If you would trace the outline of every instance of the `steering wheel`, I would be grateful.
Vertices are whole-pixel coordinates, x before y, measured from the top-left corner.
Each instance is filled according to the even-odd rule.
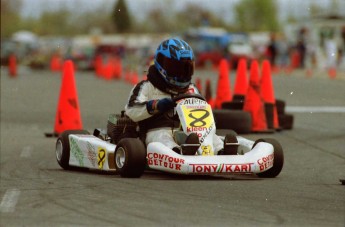
[[[178,95],[177,96],[172,98],[172,101],[176,103],[180,100],[188,98],[196,98],[201,100],[206,101],[204,97],[202,95],[194,93],[187,93]],[[164,114],[167,118],[172,119],[176,118],[178,116],[173,114],[174,115],[169,114],[169,110],[168,112],[165,112]]]
[[[181,94],[171,99],[175,102],[175,103],[180,100],[182,99],[191,98],[195,98],[200,99],[204,101],[206,101],[206,100],[202,95],[194,93],[187,93],[185,94]]]

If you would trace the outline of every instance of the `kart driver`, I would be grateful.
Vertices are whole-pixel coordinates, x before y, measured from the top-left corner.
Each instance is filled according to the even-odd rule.
[[[154,60],[154,64],[149,67],[147,79],[140,82],[131,90],[128,102],[125,107],[126,115],[132,120],[139,123],[140,131],[144,130],[146,133],[145,143],[148,144],[152,142],[160,142],[171,149],[180,154],[194,155],[199,146],[196,146],[197,149],[185,151],[175,142],[173,134],[175,130],[179,130],[180,124],[179,119],[175,117],[174,118],[168,117],[165,113],[170,112],[173,116],[173,108],[175,104],[172,98],[180,94],[193,93],[200,94],[195,85],[191,83],[192,76],[194,72],[194,56],[192,48],[184,41],[178,38],[173,38],[164,41],[160,44],[155,53]],[[223,142],[218,136],[214,136],[214,154],[223,149]],[[185,144],[199,144],[199,139],[196,133],[191,133],[186,140]]]

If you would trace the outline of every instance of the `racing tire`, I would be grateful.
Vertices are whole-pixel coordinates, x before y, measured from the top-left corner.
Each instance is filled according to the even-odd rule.
[[[221,106],[223,110],[224,109],[237,110],[243,110],[244,102],[239,100],[234,100],[230,102],[223,102]]]
[[[118,143],[115,150],[115,166],[116,170],[120,175],[121,177],[128,178],[139,178],[143,173],[145,169],[146,165],[146,149],[143,143],[140,139],[136,138],[122,138]]]
[[[59,135],[59,136],[56,143],[56,148],[55,152],[56,154],[56,158],[58,163],[63,169],[67,170],[71,170],[73,168],[69,165],[70,151],[70,146],[69,139],[69,135],[74,134],[78,134],[87,135],[91,134],[86,130],[67,130],[63,132]]]
[[[257,177],[258,176],[261,178],[273,178],[279,175],[283,167],[284,161],[284,157],[283,150],[280,144],[277,140],[270,138],[263,138],[265,139],[260,139],[256,140],[253,146],[253,148],[260,142],[264,142],[268,143],[272,145],[274,149],[274,160],[272,168],[266,171],[261,173],[257,173]]]
[[[252,120],[251,115],[249,112],[238,110],[213,110],[214,119],[216,124],[216,128],[219,129],[231,129],[238,133],[239,134],[248,134],[251,132],[252,124]]]
[[[230,130],[226,130],[227,134],[228,134],[236,138],[238,135],[236,131],[229,129]]]

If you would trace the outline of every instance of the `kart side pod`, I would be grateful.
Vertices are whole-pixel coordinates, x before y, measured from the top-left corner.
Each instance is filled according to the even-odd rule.
[[[90,169],[94,169],[106,171],[115,171],[114,153],[116,146],[92,135],[90,135],[88,131],[82,130],[68,130],[63,132],[61,136],[58,139],[56,145],[56,157],[59,164],[63,169],[70,169],[73,167],[77,167]]]

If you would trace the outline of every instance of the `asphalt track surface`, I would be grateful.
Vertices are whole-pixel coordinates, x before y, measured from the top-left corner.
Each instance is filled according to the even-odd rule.
[[[61,74],[47,71],[32,71],[20,68],[18,78],[9,78],[6,68],[1,68],[1,147],[0,226],[334,226],[345,227],[345,186],[338,181],[345,178],[345,80],[339,78],[332,80],[325,75],[318,77],[307,78],[303,75],[278,75],[273,77],[276,98],[285,100],[295,119],[294,128],[271,134],[250,134],[242,136],[253,140],[266,137],[272,137],[278,140],[284,148],[285,164],[280,175],[273,179],[263,179],[252,176],[235,175],[229,176],[177,176],[156,172],[146,172],[140,179],[124,179],[115,174],[90,171],[64,171],[57,164],[54,153],[56,138],[45,138],[44,133],[53,131],[58,98],[60,90]],[[84,128],[91,131],[95,128],[105,128],[108,113],[119,113],[123,108],[132,85],[122,81],[106,81],[95,77],[92,72],[82,72],[76,71],[76,80],[81,114]],[[213,78],[212,83],[214,88],[218,77],[216,72],[196,72],[203,82],[207,78]]]

